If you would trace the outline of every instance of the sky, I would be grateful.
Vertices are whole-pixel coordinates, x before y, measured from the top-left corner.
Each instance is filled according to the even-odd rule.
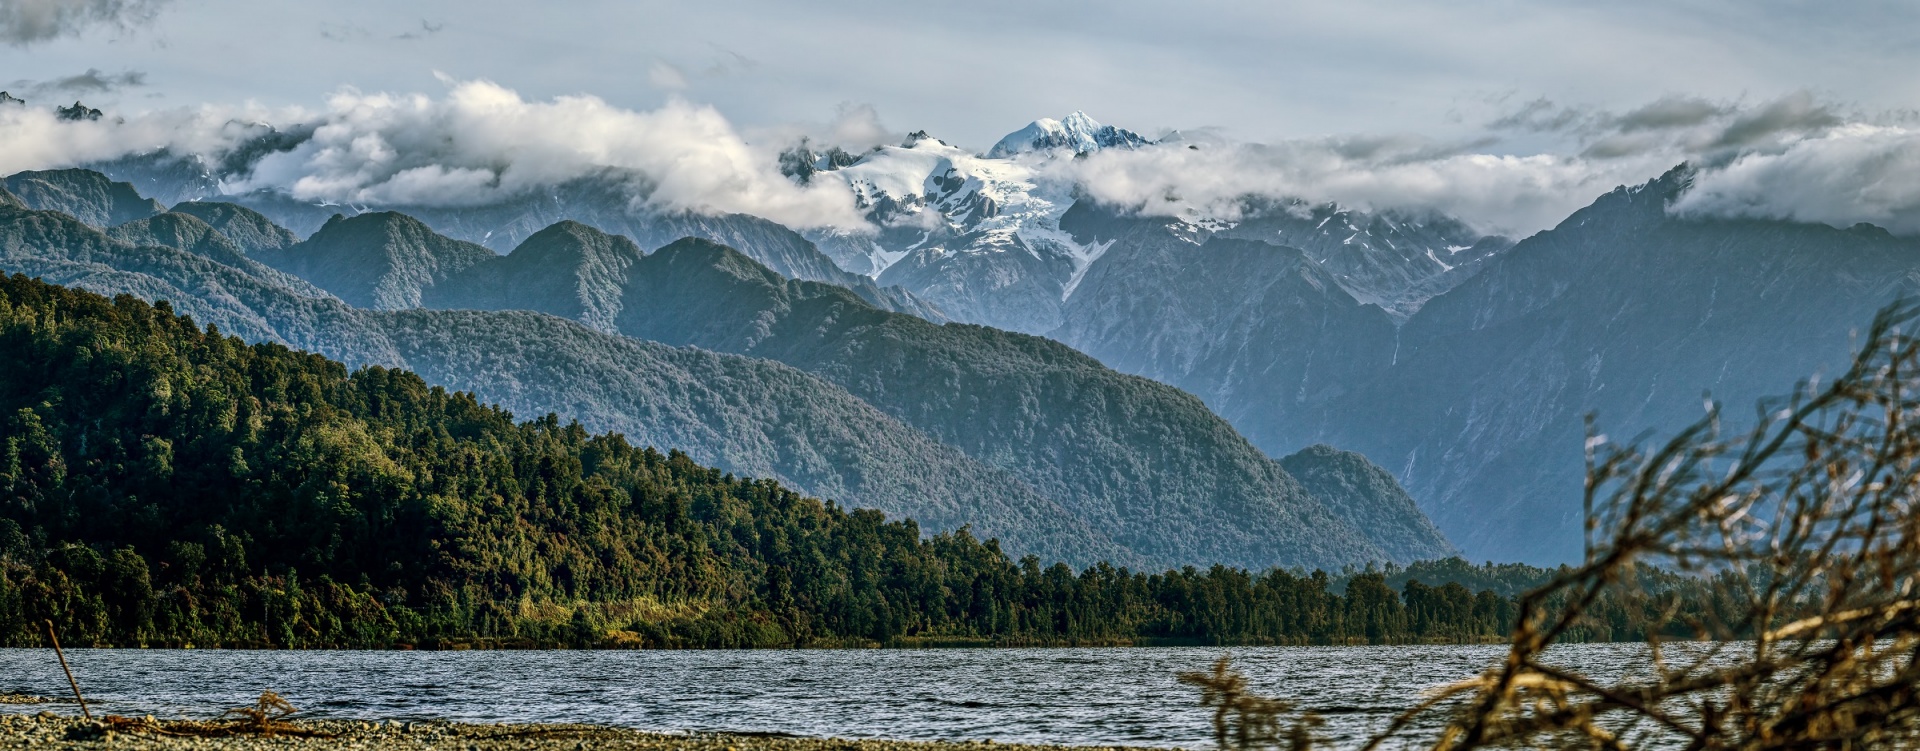
[[[1766,0],[1623,0],[1607,3],[1509,0],[1290,2],[974,2],[963,4],[750,1],[529,3],[465,0],[292,2],[288,0],[0,0],[0,87],[36,105],[80,100],[147,128],[244,116],[271,121],[353,118],[348,109],[424,96],[443,115],[481,84],[510,93],[509,109],[588,99],[605,114],[700,122],[674,132],[738,142],[714,159],[742,161],[801,135],[862,148],[919,129],[976,151],[1034,119],[1078,111],[1145,134],[1232,144],[1203,154],[1121,155],[1073,177],[1106,180],[1114,199],[1145,203],[1178,181],[1181,195],[1224,201],[1237,191],[1320,191],[1302,198],[1440,208],[1510,233],[1536,230],[1613,185],[1644,180],[1686,159],[1725,168],[1704,176],[1693,209],[1845,222],[1856,218],[1919,229],[1920,185],[1881,168],[1871,184],[1823,185],[1821,194],[1794,193],[1804,179],[1844,180],[1848,170],[1913,164],[1920,97],[1920,2]],[[0,144],[0,169],[70,158],[75,137],[33,149],[1,123],[16,145]],[[752,192],[787,216],[825,204],[752,181]],[[292,175],[358,190],[370,187],[331,173]],[[469,180],[476,168],[464,161],[440,172]],[[439,127],[432,113],[415,112],[409,127]],[[626,154],[623,163],[663,165],[662,158]],[[634,122],[610,115],[602,134]],[[353,130],[394,138],[392,127]],[[637,147],[620,140],[593,153]],[[845,207],[819,209],[841,222]]]

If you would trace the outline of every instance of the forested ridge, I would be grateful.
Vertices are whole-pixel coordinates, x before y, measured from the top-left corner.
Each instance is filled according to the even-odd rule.
[[[128,295],[111,299],[14,275],[0,287],[0,644],[39,645],[43,618],[77,644],[313,647],[540,646],[724,647],[910,643],[1111,644],[1167,639],[1211,643],[1309,643],[1483,638],[1503,633],[1515,616],[1510,596],[1411,582],[1397,593],[1382,572],[1352,573],[1336,595],[1330,575],[1276,569],[1259,574],[1222,566],[1147,574],[1100,564],[1078,571],[1029,556],[1017,561],[965,531],[923,537],[915,523],[803,497],[769,481],[737,477],[548,416],[517,424],[509,414],[395,369],[358,369],[274,344],[250,345]],[[1629,628],[1596,621],[1589,637],[1629,637]]]
[[[597,432],[620,431],[641,443],[678,448],[702,464],[773,480],[808,494],[919,520],[930,529],[949,531],[969,522],[982,534],[999,537],[1008,551],[1085,564],[1101,560],[1130,563],[1123,549],[1010,474],[985,465],[877,410],[821,378],[770,361],[665,345],[601,332],[553,317],[518,311],[374,311],[351,308],[315,286],[250,259],[229,266],[192,249],[131,245],[59,212],[0,209],[0,269],[109,295],[127,293],[149,301],[168,300],[175,310],[252,342],[277,342],[351,364],[400,368],[527,415],[561,413]],[[111,229],[132,234],[145,219]],[[208,248],[226,243],[217,232]]]

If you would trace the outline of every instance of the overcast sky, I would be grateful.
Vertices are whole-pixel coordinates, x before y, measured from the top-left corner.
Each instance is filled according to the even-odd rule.
[[[1170,128],[1216,127],[1242,139],[1265,140],[1354,133],[1409,133],[1464,138],[1531,100],[1622,111],[1668,94],[1758,102],[1800,90],[1865,111],[1899,110],[1920,105],[1920,2],[1757,0],[1570,2],[1344,0],[1340,2],[1115,1],[1096,4],[990,0],[956,4],[758,1],[529,3],[486,0],[332,0],[0,0],[9,45],[0,47],[0,87],[121,110],[249,101],[317,107],[337,89],[436,93],[445,87],[433,74],[494,81],[531,99],[588,92],[624,108],[652,109],[673,96],[713,105],[742,128],[830,119],[842,104],[868,104],[893,131],[923,129],[980,150],[1029,120],[1083,109],[1101,120],[1151,134]],[[1495,151],[1540,148],[1511,132]]]

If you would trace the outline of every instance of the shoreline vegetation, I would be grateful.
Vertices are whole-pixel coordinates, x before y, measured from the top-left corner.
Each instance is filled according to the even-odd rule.
[[[1003,646],[1378,644],[1499,639],[1516,619],[1515,596],[1553,572],[1451,561],[1333,575],[1282,569],[1254,572],[1224,566],[1145,572],[1099,564],[1081,570],[1008,554],[964,529],[925,536],[916,523],[801,496],[772,481],[741,478],[546,415],[528,422],[397,369],[359,369],[273,344],[251,345],[131,296],[106,297],[15,275],[0,280],[0,646],[44,647],[48,620],[68,646],[238,648],[721,648],[976,644]],[[1604,609],[1568,639],[1634,639],[1632,614]],[[1424,584],[1427,573],[1476,583]]]

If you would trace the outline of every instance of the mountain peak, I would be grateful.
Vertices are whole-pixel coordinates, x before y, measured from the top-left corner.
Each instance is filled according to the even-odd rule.
[[[1062,119],[1041,118],[1001,139],[986,155],[990,158],[1001,158],[1032,151],[1043,151],[1066,148],[1078,153],[1114,147],[1133,148],[1151,143],[1148,139],[1130,131],[1099,123],[1081,110],[1076,110]]]
[[[442,237],[414,217],[394,212],[369,212],[350,217],[336,216],[305,242],[279,249],[263,250],[257,259],[268,265],[306,280],[355,306],[391,310],[421,307],[422,293],[450,276],[497,255],[483,246]]]

